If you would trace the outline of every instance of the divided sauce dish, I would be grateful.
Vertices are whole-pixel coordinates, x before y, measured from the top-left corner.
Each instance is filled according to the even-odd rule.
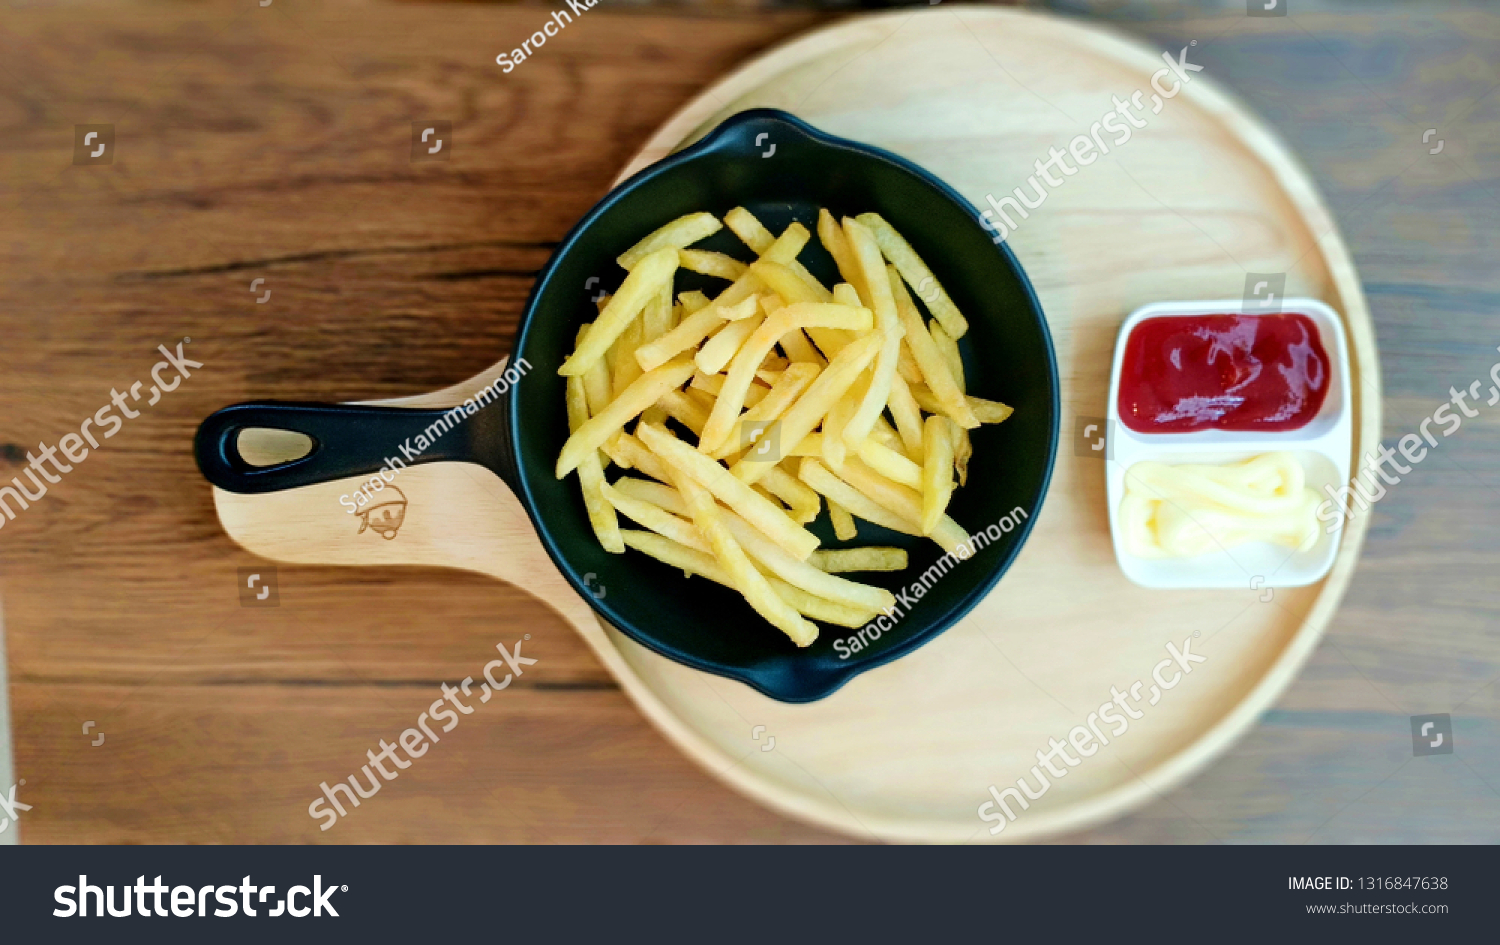
[[[1247,588],[1304,586],[1320,580],[1333,565],[1344,526],[1335,497],[1350,482],[1352,422],[1349,355],[1341,318],[1331,307],[1314,298],[1285,299],[1275,312],[1247,312],[1241,299],[1153,303],[1134,311],[1121,326],[1114,353],[1107,418],[1107,497],[1112,540],[1119,567],[1132,582],[1148,588]],[[1187,432],[1146,432],[1132,428],[1121,416],[1121,387],[1130,339],[1143,322],[1154,319],[1199,319],[1216,316],[1259,316],[1300,315],[1311,321],[1326,357],[1327,375],[1321,404],[1305,423],[1293,429],[1261,430],[1198,429]],[[1224,466],[1271,453],[1287,453],[1301,468],[1306,487],[1318,496],[1316,539],[1298,550],[1272,541],[1250,541],[1184,557],[1152,557],[1133,553],[1122,509],[1133,468],[1140,462]]]

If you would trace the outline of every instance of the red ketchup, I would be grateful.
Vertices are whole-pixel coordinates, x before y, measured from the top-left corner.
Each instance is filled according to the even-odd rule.
[[[1152,317],[1137,324],[1129,336],[1122,366],[1118,398],[1119,420],[1132,430],[1143,433],[1176,433],[1212,429],[1273,432],[1299,429],[1319,413],[1330,382],[1329,361],[1314,321],[1301,314]]]

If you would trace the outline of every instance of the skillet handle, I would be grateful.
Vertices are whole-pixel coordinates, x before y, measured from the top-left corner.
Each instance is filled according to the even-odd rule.
[[[503,455],[503,449],[475,450],[479,441],[503,431],[503,412],[497,402],[460,423],[451,424],[444,419],[451,408],[427,409],[302,402],[263,401],[238,404],[217,411],[202,422],[195,436],[194,453],[201,472],[210,483],[231,493],[262,494],[374,473],[387,466],[446,461],[467,461],[489,466],[488,458]],[[244,459],[237,446],[241,430],[265,428],[302,433],[313,441],[312,449],[303,457],[271,466],[253,466]],[[441,434],[419,453],[409,444],[436,425]]]

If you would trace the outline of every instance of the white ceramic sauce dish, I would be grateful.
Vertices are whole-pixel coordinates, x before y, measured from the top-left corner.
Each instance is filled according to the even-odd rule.
[[[1324,498],[1350,481],[1352,422],[1349,357],[1341,318],[1331,307],[1313,298],[1284,299],[1278,313],[1301,314],[1314,321],[1330,364],[1328,392],[1318,413],[1300,429],[1274,432],[1242,432],[1216,429],[1173,433],[1139,433],[1121,423],[1117,404],[1127,342],[1137,325],[1150,318],[1276,313],[1246,312],[1241,299],[1152,303],[1133,312],[1121,326],[1114,352],[1107,416],[1107,497],[1114,550],[1122,571],[1133,583],[1150,588],[1251,588],[1304,586],[1320,580],[1332,566],[1342,533],[1343,517],[1318,522],[1318,539],[1310,548],[1298,550],[1266,541],[1249,542],[1207,554],[1175,558],[1144,558],[1127,552],[1119,520],[1128,469],[1140,462],[1211,464],[1235,463],[1269,452],[1291,452],[1303,466],[1307,486]]]

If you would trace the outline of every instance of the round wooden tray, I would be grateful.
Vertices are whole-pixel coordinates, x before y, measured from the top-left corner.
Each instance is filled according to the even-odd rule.
[[[1380,424],[1378,361],[1368,312],[1350,256],[1308,176],[1271,134],[1200,72],[1114,152],[1066,179],[1009,237],[1041,299],[1056,344],[1062,383],[1063,441],[1047,501],[1025,548],[997,589],[957,626],[910,656],[858,677],[826,700],[806,705],[779,704],[739,684],[671,663],[599,623],[546,557],[518,501],[486,470],[454,463],[413,467],[400,475],[404,520],[392,541],[357,532],[337,500],[351,480],[263,496],[214,495],[226,532],[253,552],[281,561],[349,565],[422,564],[474,569],[525,587],[547,601],[578,629],[643,712],[682,750],[732,787],[780,811],[863,839],[949,841],[1029,839],[1098,823],[1162,795],[1226,749],[1283,690],[1315,647],[1354,570],[1366,518],[1350,521],[1332,573],[1311,587],[1228,590],[1150,591],[1127,582],[1114,561],[1108,529],[1103,461],[1076,447],[1078,418],[1103,417],[1115,331],[1129,311],[1152,300],[1241,297],[1247,273],[1286,273],[1285,294],[1322,298],[1343,316],[1352,355],[1355,456],[1377,443]],[[672,117],[622,174],[622,178],[681,146],[736,111],[761,105],[784,108],[825,131],[890,149],[933,171],[981,208],[1034,175],[1033,166],[1140,89],[1148,112],[1161,53],[1077,22],[1008,9],[945,7],[863,17],[806,35],[741,67]],[[990,786],[1002,791],[1024,777],[1035,791],[1037,755],[1139,680],[1140,719],[1080,763],[1057,778],[995,836]],[[1153,669],[1185,641],[1205,660],[1149,706]],[[453,406],[499,373],[503,364],[453,388],[391,403]]]

